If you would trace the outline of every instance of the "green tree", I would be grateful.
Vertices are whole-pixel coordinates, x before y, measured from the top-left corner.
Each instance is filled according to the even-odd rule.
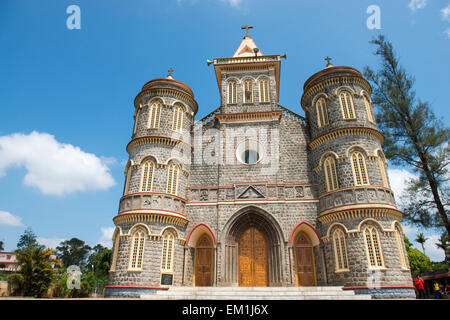
[[[38,245],[37,241],[37,237],[30,227],[28,227],[21,236],[20,235],[19,241],[17,244],[17,249],[18,249],[22,250],[26,248],[34,245]]]
[[[41,297],[46,293],[57,271],[53,267],[55,263],[60,264],[60,261],[52,258],[52,251],[43,246],[35,245],[31,245],[23,249],[16,250],[18,265],[18,271],[9,276],[8,279],[12,286],[14,294],[37,297]]]
[[[430,238],[426,237],[425,237],[423,233],[419,233],[421,234],[418,234],[415,240],[417,243],[421,244],[423,252],[424,256],[425,254],[425,250],[424,246],[425,242]]]
[[[410,266],[411,273],[415,276],[415,275],[431,271],[431,269],[432,271],[430,258],[425,255],[417,249],[411,247],[413,246],[405,236],[404,240],[408,258]]]
[[[96,281],[96,286],[99,290],[97,291],[101,292],[103,288],[107,283],[109,274],[111,257],[112,257],[112,250],[105,247],[98,243],[93,249],[91,254],[88,260],[89,264],[93,269]]]
[[[86,260],[90,250],[91,250],[90,246],[83,241],[77,238],[72,238],[72,239],[61,242],[56,249],[58,258],[62,261],[64,267],[66,268],[71,265],[76,265],[80,267],[80,269],[84,270],[86,266]]]
[[[445,263],[450,264],[450,247],[449,238],[447,234],[446,233],[442,233],[437,243],[436,242],[436,246],[444,251],[445,255],[445,260],[444,258]]]
[[[0,251],[3,251],[4,249],[4,242],[2,241],[0,241]]]
[[[418,223],[426,227],[432,227],[445,228],[448,235],[450,235],[450,227],[447,210],[449,204],[448,173],[450,150],[448,143],[450,139],[450,131],[437,119],[427,103],[416,99],[415,92],[412,88],[414,81],[399,64],[398,60],[394,53],[392,44],[382,35],[370,42],[378,47],[374,53],[382,58],[380,69],[376,73],[367,66],[364,71],[364,75],[371,82],[373,89],[373,101],[377,109],[376,117],[379,128],[385,137],[384,146],[386,157],[391,160],[393,164],[410,166],[419,175],[419,179],[414,179],[407,185],[410,196],[403,210],[405,219],[414,223]]]

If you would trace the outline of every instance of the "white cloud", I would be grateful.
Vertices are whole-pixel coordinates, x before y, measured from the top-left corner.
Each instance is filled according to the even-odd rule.
[[[411,0],[408,5],[409,8],[413,11],[420,9],[422,9],[426,6],[427,2],[427,0]]]
[[[99,241],[99,243],[103,246],[110,248],[112,248],[112,238],[115,228],[113,227],[108,227],[104,228],[102,227],[101,229],[102,235]]]
[[[445,35],[446,33],[447,38],[450,39],[450,28],[447,28],[444,32]]]
[[[12,215],[11,213],[4,211],[0,211],[0,226],[24,226],[22,222],[20,217]]]
[[[226,3],[230,5],[232,7],[238,7],[242,2],[242,0],[221,0],[221,1]]]
[[[388,173],[391,189],[393,190],[394,194],[396,200],[399,205],[401,204],[401,196],[405,194],[406,186],[406,182],[411,179],[417,177],[417,176],[404,169],[388,169]]]
[[[62,242],[67,240],[68,239],[52,238],[45,238],[39,237],[36,239],[39,244],[44,245],[48,248],[54,249]]]
[[[231,7],[239,7],[243,0],[221,0],[219,1],[227,4]],[[181,5],[184,3],[189,3],[187,4],[192,5],[196,4],[202,0],[177,0],[177,4],[180,5]]]
[[[7,167],[16,166],[24,166],[27,171],[24,180],[24,185],[37,187],[43,193],[49,195],[63,195],[78,191],[97,190],[104,190],[116,184],[111,175],[107,164],[111,164],[111,158],[99,158],[93,154],[84,152],[78,147],[68,144],[61,143],[55,140],[54,136],[46,133],[33,132],[27,135],[21,133],[17,133],[6,136],[0,136],[0,177],[5,176]]]
[[[442,9],[441,10],[442,20],[446,20],[450,22],[450,4],[446,7]]]

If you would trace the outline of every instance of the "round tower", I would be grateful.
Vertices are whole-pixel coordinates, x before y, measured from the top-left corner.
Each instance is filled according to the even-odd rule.
[[[105,292],[106,296],[120,296],[137,297],[150,291],[167,289],[169,285],[180,285],[183,277],[183,253],[186,225],[188,221],[185,215],[187,183],[190,169],[191,151],[191,137],[194,120],[198,107],[191,89],[183,83],[173,79],[170,68],[168,77],[151,80],[146,83],[134,100],[135,110],[132,137],[126,148],[130,156],[125,169],[125,181],[123,195],[120,200],[118,213],[113,220],[116,226],[113,236],[113,254],[109,282]]]
[[[318,215],[320,234],[323,241],[321,245],[324,252],[328,285],[337,285],[354,290],[358,293],[368,293],[375,297],[415,297],[403,239],[404,235],[400,222],[402,214],[397,208],[387,175],[387,163],[382,150],[383,136],[377,129],[372,108],[371,87],[358,70],[344,66],[333,66],[328,62],[327,67],[313,75],[305,82],[301,102],[310,128],[309,156],[314,179],[318,185],[319,210]]]

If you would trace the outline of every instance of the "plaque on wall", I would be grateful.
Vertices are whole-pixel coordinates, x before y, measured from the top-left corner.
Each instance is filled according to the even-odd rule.
[[[173,275],[171,274],[161,274],[161,285],[172,285],[173,281]]]

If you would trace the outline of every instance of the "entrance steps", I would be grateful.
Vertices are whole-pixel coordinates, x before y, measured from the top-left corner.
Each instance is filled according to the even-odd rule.
[[[352,290],[344,290],[339,286],[324,286],[322,287],[171,287],[167,290],[159,290],[154,294],[144,294],[140,296],[142,299],[155,300],[371,300],[371,295],[358,295]]]

